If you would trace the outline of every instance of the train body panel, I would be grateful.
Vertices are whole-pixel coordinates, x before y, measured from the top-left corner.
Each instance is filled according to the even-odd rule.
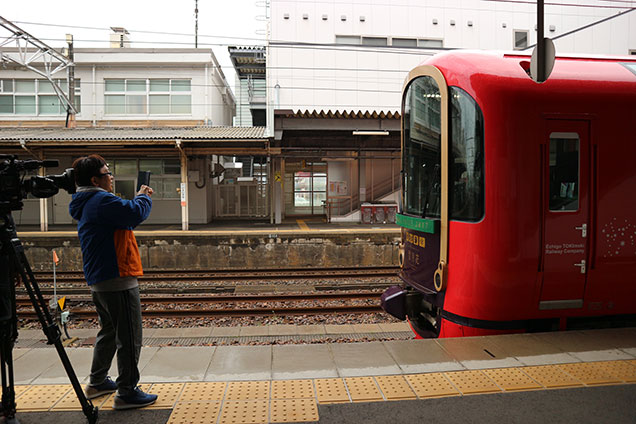
[[[431,66],[442,72],[449,93],[419,84],[417,75],[406,84],[403,112],[403,165],[405,173],[401,222],[423,219],[434,229],[423,233],[406,224],[403,230],[404,263],[401,275],[411,296],[409,317],[417,329],[421,319],[441,337],[552,328],[566,318],[636,313],[636,138],[630,124],[636,121],[636,61],[607,59],[557,59],[550,79],[538,85],[526,75],[528,57],[462,52],[437,55],[424,63],[424,75]],[[444,231],[442,202],[442,216],[427,216],[427,207],[434,203],[426,190],[445,184],[417,168],[419,156],[425,169],[429,156],[436,154],[434,143],[443,139],[444,125],[434,115],[428,131],[423,115],[437,108],[424,103],[448,95],[449,180],[441,192],[447,191],[449,218]],[[481,210],[468,219],[461,219],[465,187],[470,185],[471,176],[483,186]],[[459,153],[479,131],[483,134],[482,154]],[[432,274],[438,261],[446,270],[444,289],[436,291]],[[472,98],[480,123],[467,129],[456,122],[477,114],[467,106]],[[443,265],[442,258],[444,237],[448,253]],[[414,189],[418,183],[415,176],[429,183]],[[471,160],[479,164],[470,169]]]

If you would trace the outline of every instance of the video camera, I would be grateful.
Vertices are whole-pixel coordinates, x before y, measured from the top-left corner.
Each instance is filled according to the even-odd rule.
[[[64,173],[57,175],[52,175],[42,176],[36,175],[26,178],[26,172],[38,169],[42,167],[58,167],[60,163],[56,160],[21,160],[15,155],[0,154],[0,210],[21,210],[23,206],[22,200],[29,193],[38,198],[47,198],[53,196],[58,193],[61,187],[70,194],[75,193],[76,189],[73,167],[66,169]]]

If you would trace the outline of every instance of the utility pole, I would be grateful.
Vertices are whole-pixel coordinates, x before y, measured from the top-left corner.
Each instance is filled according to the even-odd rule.
[[[195,0],[195,48],[198,48],[198,0]]]
[[[66,128],[74,128],[76,124],[75,115],[75,111],[69,106],[71,105],[75,106],[75,97],[74,90],[75,86],[74,71],[74,59],[73,38],[73,34],[66,34],[66,40],[68,44],[68,58],[73,64],[67,68],[67,80],[69,100],[70,104],[67,108],[67,117]]]
[[[545,69],[546,65],[545,60],[545,50],[544,27],[544,0],[537,0],[537,79],[540,83],[546,80],[546,75]]]

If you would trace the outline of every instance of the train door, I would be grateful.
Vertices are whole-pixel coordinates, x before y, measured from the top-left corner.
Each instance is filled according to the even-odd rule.
[[[544,227],[542,260],[543,266],[543,281],[539,305],[540,309],[556,309],[579,308],[583,307],[583,297],[588,267],[589,229],[590,163],[589,123],[584,121],[568,121],[548,120],[547,143],[544,151],[543,184],[543,207]]]

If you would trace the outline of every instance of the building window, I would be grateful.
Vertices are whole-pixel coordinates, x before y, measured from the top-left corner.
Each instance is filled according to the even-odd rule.
[[[58,115],[65,114],[66,110],[60,101],[54,90],[53,85],[48,80],[42,79],[2,79],[0,82],[0,114],[25,115],[35,116],[38,115]],[[80,79],[75,79],[75,100],[74,104],[78,114],[81,109],[81,102]],[[55,82],[68,96],[68,85],[66,80],[56,79]]]
[[[514,49],[517,50],[522,50],[527,48],[528,46],[528,33],[530,33],[526,30],[515,30],[514,33]]]
[[[391,41],[392,46],[399,47],[417,47],[417,39],[403,38],[397,38],[393,37]]]
[[[361,44],[361,40],[360,36],[337,35],[336,35],[335,38],[335,43],[338,44],[348,44],[357,45]]]
[[[630,50],[629,53],[629,55],[636,55],[636,50]]]
[[[443,40],[439,39],[418,39],[417,41],[417,45],[418,47],[429,48],[442,48],[443,46]]]
[[[366,37],[354,35],[336,35],[336,44],[360,45],[380,47],[390,46],[395,47],[409,47],[432,48],[443,48],[443,39],[423,39],[399,37],[393,37],[389,38],[385,37]]]
[[[105,84],[105,114],[145,115],[191,114],[192,103],[191,98],[191,79],[106,79]]]
[[[132,199],[136,194],[137,179],[138,171],[151,171],[150,187],[154,189],[153,199],[178,199],[179,197],[177,190],[180,186],[181,179],[180,172],[180,161],[177,159],[122,159],[109,160],[109,165],[115,176],[114,189],[115,194],[126,199]]]
[[[388,41],[386,37],[362,37],[362,45],[370,46],[374,46],[378,47],[382,46],[386,46],[388,45]]]

